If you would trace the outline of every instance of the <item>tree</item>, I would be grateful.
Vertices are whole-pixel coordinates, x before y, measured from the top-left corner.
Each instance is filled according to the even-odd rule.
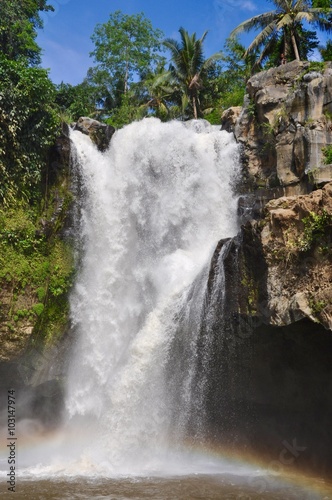
[[[332,61],[332,41],[330,40],[328,40],[325,46],[321,46],[319,49],[319,51],[324,62],[325,61]]]
[[[152,70],[162,59],[160,53],[163,34],[160,30],[153,29],[150,21],[144,17],[143,13],[135,15],[125,15],[119,11],[115,11],[110,17],[107,23],[97,25],[91,38],[95,45],[95,49],[91,54],[98,65],[89,73],[97,83],[99,79],[104,81],[106,76],[112,86],[113,93],[120,93],[120,100],[122,95],[127,93],[130,85],[140,72],[147,70]],[[113,96],[115,99],[119,96]]]
[[[45,0],[1,0],[0,5],[0,167],[0,204],[9,205],[23,198],[29,202],[37,199],[40,194],[42,175],[47,165],[49,150],[59,131],[60,121],[54,106],[55,88],[49,78],[46,70],[37,67],[40,61],[40,49],[35,40],[37,33],[37,29],[42,27],[42,21],[38,12],[52,10]]]
[[[246,56],[257,48],[263,48],[259,61],[263,59],[265,55],[277,41],[280,33],[284,36],[284,49],[283,51],[286,56],[290,53],[290,45],[294,52],[294,58],[300,61],[300,54],[297,37],[298,30],[303,29],[302,23],[303,21],[314,24],[324,31],[330,31],[332,27],[331,23],[328,18],[328,15],[332,14],[332,9],[329,7],[312,7],[308,0],[272,0],[277,9],[253,17],[245,21],[232,31],[231,36],[234,36],[244,31],[248,32],[255,28],[261,30],[249,46],[244,55]]]
[[[207,35],[207,30],[198,40],[195,33],[189,36],[188,32],[181,27],[179,30],[181,42],[169,38],[164,41],[164,45],[170,50],[172,61],[170,67],[170,72],[179,89],[174,89],[180,91],[182,102],[182,107],[186,108],[190,107],[188,114],[196,119],[202,115],[201,102],[200,98],[204,87],[204,80],[206,76],[208,68],[211,67],[214,62],[222,57],[222,53],[216,53],[207,59],[204,59],[203,48],[204,41]]]
[[[53,144],[59,129],[59,121],[52,105],[55,95],[55,89],[48,77],[47,71],[43,69],[27,67],[26,61],[13,61],[0,57],[0,64],[0,199],[0,203],[10,204],[16,198],[23,197],[29,200],[34,197],[40,186],[42,171],[45,166],[49,147]]]
[[[174,88],[170,71],[165,70],[164,65],[160,65],[155,72],[148,73],[141,82],[137,84],[138,90],[140,94],[139,98],[142,103],[141,107],[162,120],[166,120],[172,117],[171,110],[173,106]]]
[[[16,60],[25,58],[30,65],[38,65],[40,62],[40,56],[41,50],[35,41],[37,34],[37,29],[41,29],[43,24],[39,12],[42,11],[54,11],[53,7],[47,4],[47,0],[1,0],[0,5],[0,50],[3,56],[11,60]]]
[[[244,46],[239,41],[236,37],[231,37],[226,40],[225,45],[225,54],[222,59],[224,70],[221,76],[222,98],[222,108],[225,109],[230,106],[238,105],[242,105],[243,99],[245,93],[246,83],[252,74],[256,59],[257,59],[257,52],[255,51],[243,57],[246,51]]]
[[[284,53],[286,61],[290,61],[295,59],[295,54],[291,42],[289,29],[285,28],[280,36],[276,36],[274,43],[270,44],[270,49],[265,51],[264,57],[260,57],[260,61],[263,63],[265,59],[264,68],[274,67],[280,64],[281,54]],[[319,42],[316,32],[305,29],[301,24],[295,34],[296,42],[298,47],[300,59],[303,60],[307,60],[314,50],[319,47]],[[289,47],[289,52],[285,51],[285,46]]]
[[[68,84],[62,83],[56,86],[56,92],[55,103],[59,108],[60,112],[67,115],[67,120],[77,121],[79,117],[84,116],[98,117],[101,111],[98,108],[98,94],[96,94],[96,90],[93,86],[89,85],[88,81],[85,79],[82,83],[75,86]]]

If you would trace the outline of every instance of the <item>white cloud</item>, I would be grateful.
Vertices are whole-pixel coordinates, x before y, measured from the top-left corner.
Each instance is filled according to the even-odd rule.
[[[215,7],[219,10],[226,11],[224,10],[230,11],[233,9],[239,10],[256,11],[258,8],[256,4],[253,1],[249,0],[214,0]]]
[[[257,10],[257,6],[253,2],[249,0],[244,0],[246,1],[241,2],[241,4],[240,8],[251,11],[253,11]]]

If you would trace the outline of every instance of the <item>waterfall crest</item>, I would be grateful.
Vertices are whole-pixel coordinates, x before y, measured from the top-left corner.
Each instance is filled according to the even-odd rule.
[[[189,420],[187,415],[192,381],[195,351],[195,336],[188,322],[186,333],[187,347],[178,352],[173,348],[179,320],[188,302],[195,300],[190,320],[197,323],[208,277],[208,267],[217,240],[235,235],[237,229],[236,202],[232,186],[238,172],[238,148],[232,136],[203,121],[161,123],[158,119],[150,118],[132,124],[116,132],[107,153],[100,153],[87,137],[78,132],[72,132],[71,138],[75,145],[76,166],[82,187],[79,228],[82,254],[79,272],[71,298],[71,318],[76,337],[68,378],[66,405],[68,425],[84,422],[85,433],[92,440],[84,453],[92,463],[99,456],[114,468],[133,467],[136,463],[149,462],[156,451],[167,448],[172,440],[181,441],[181,425],[174,426],[174,421]],[[180,365],[185,371],[180,395],[173,388],[167,371],[174,356],[181,356]],[[192,282],[199,283],[198,291],[192,293]]]

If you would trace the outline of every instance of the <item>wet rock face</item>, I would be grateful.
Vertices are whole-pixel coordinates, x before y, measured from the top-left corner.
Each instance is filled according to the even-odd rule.
[[[329,430],[329,420],[332,416],[332,362],[332,181],[308,194],[282,196],[283,189],[273,191],[275,198],[263,203],[258,190],[250,195],[250,199],[241,209],[252,206],[251,211],[242,215],[243,223],[238,235],[227,243],[229,250],[224,259],[225,291],[225,305],[220,302],[209,309],[210,329],[213,334],[213,361],[209,368],[209,385],[207,389],[208,423],[212,439],[217,439],[225,445],[265,455],[267,462],[278,466],[278,470],[288,472],[298,469],[329,477],[332,472],[332,438]],[[215,263],[223,245],[220,241],[212,260],[208,291],[213,289],[213,280],[217,279]]]
[[[331,256],[322,249],[331,236],[330,219],[325,219],[326,227],[308,248],[304,239],[303,221],[311,213],[331,213],[332,185],[328,184],[322,189],[307,195],[280,198],[267,203],[265,219],[248,221],[237,236],[229,242],[229,251],[225,258],[225,304],[209,309],[210,330],[213,334],[213,360],[209,367],[209,384],[207,388],[208,423],[212,438],[220,440],[224,445],[264,455],[268,463],[278,463],[281,471],[307,470],[311,473],[328,476],[332,473],[332,439],[329,430],[329,420],[332,416],[331,313],[332,294],[331,285],[332,269]],[[211,280],[216,279],[211,265]]]
[[[244,106],[234,128],[235,137],[244,147],[245,170],[250,181],[247,185],[253,187],[298,186],[298,194],[306,178],[306,173],[310,170],[315,181],[319,178],[319,169],[324,168],[324,181],[332,180],[330,169],[326,169],[323,160],[322,148],[332,143],[332,64],[328,63],[322,72],[310,71],[310,62],[292,62],[255,75],[248,81]]]
[[[8,420],[8,413],[7,409],[8,401],[8,391],[13,390],[15,394],[17,423],[20,427],[22,421],[29,420],[34,420],[36,425],[40,425],[43,429],[48,430],[54,428],[60,423],[62,411],[64,403],[64,391],[61,383],[57,379],[50,380],[34,386],[26,384],[25,367],[23,360],[6,363],[0,361],[0,427],[6,428]]]
[[[62,123],[61,131],[54,144],[50,151],[49,166],[48,173],[50,177],[49,182],[54,182],[60,173],[67,170],[70,163],[70,153],[71,145],[69,137],[69,128],[66,123]]]
[[[232,274],[237,266],[238,277],[232,280],[238,283],[234,297],[230,301],[230,310],[249,316],[258,316],[266,325],[285,326],[306,318],[311,320],[314,325],[319,323],[328,330],[332,330],[332,183],[328,183],[322,188],[305,195],[284,196],[271,200],[265,204],[259,220],[252,219],[247,220],[236,239],[236,262],[229,265]]]

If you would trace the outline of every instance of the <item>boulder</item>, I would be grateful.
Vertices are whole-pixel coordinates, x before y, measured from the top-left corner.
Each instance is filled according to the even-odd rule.
[[[224,130],[228,132],[233,132],[235,127],[235,125],[239,117],[242,110],[242,107],[238,106],[236,107],[231,107],[224,111],[221,117],[221,130]]]
[[[89,135],[91,139],[97,146],[100,151],[105,151],[108,147],[111,139],[116,129],[110,125],[107,125],[96,120],[92,119],[88,117],[80,117],[74,127],[74,130],[77,130],[84,134]]]

